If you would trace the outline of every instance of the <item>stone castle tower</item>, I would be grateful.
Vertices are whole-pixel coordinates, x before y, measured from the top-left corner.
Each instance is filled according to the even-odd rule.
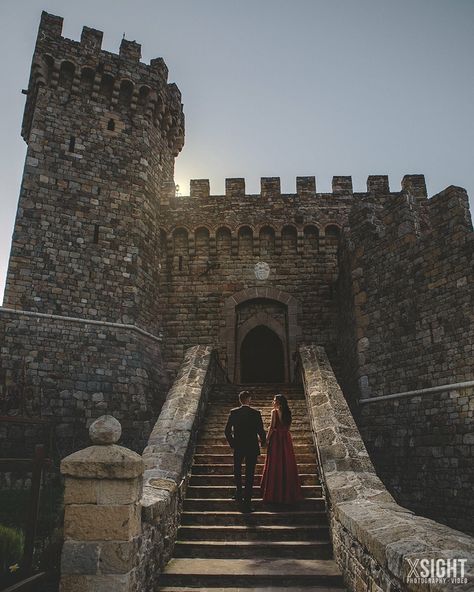
[[[412,450],[412,465],[424,470],[424,457],[408,434],[413,417],[424,418],[417,428],[427,446],[446,447],[434,464],[447,495],[436,498],[446,512],[452,489],[452,467],[463,465],[474,448],[465,440],[473,410],[462,399],[421,397],[414,406],[399,407],[379,398],[411,391],[472,383],[474,378],[473,265],[473,235],[466,191],[453,186],[428,200],[423,175],[406,175],[395,191],[385,175],[369,175],[365,192],[354,193],[350,176],[334,176],[331,193],[317,192],[315,177],[297,177],[295,194],[281,194],[279,178],[262,178],[260,195],[246,195],[244,179],[226,179],[226,195],[212,195],[207,179],[191,181],[190,197],[176,197],[173,179],[174,161],[184,144],[184,119],[179,88],[167,82],[167,67],[160,58],[141,64],[139,44],[123,40],[118,55],[101,50],[102,32],[84,27],[80,43],[61,37],[62,18],[43,13],[32,63],[22,133],[28,147],[0,325],[1,349],[0,390],[5,410],[52,419],[64,454],[83,445],[86,426],[105,412],[113,413],[122,423],[126,444],[142,450],[187,347],[199,344],[214,346],[231,383],[287,383],[297,380],[296,352],[303,342],[324,346],[382,474],[415,503],[441,486],[429,477],[404,482],[403,449]],[[443,440],[435,425],[446,417],[460,449]],[[471,476],[457,484],[457,497],[469,505]],[[22,446],[23,438],[12,438],[2,448]]]
[[[140,45],[123,39],[118,56],[101,50],[102,32],[84,27],[80,43],[61,37],[63,19],[43,13],[32,63],[22,130],[28,148],[6,288],[5,305],[39,312],[142,325],[157,331],[160,325],[157,293],[160,213],[159,198],[163,187],[173,182],[174,160],[183,146],[184,120],[179,89],[167,81],[167,68],[160,57],[147,66],[140,63]]]

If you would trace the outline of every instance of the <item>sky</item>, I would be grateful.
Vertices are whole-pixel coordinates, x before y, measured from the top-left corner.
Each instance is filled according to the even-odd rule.
[[[177,83],[182,93],[186,122],[186,144],[176,163],[176,179],[182,195],[187,195],[191,178],[210,178],[212,194],[223,194],[226,177],[246,177],[247,193],[259,193],[260,176],[281,176],[282,192],[294,192],[297,175],[315,175],[318,191],[330,191],[332,175],[353,175],[354,191],[364,191],[368,174],[389,174],[392,190],[398,191],[403,174],[425,173],[430,196],[453,184],[467,188],[473,209],[474,185],[474,0],[133,0],[0,0],[0,45],[1,65],[0,104],[0,202],[0,303],[2,297],[26,147],[19,134],[25,99],[20,90],[26,88],[41,10],[65,17],[63,35],[79,41],[83,24],[104,31],[103,49],[117,52],[122,37],[142,43],[142,61],[162,56],[169,67],[169,80]]]

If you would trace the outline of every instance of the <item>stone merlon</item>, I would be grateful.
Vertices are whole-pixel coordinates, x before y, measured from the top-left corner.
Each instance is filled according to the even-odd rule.
[[[260,194],[246,194],[246,182],[244,178],[225,178],[225,197],[235,198],[259,195],[263,198],[294,197],[305,197],[333,196],[337,198],[354,198],[369,197],[384,198],[392,195],[397,195],[402,191],[417,199],[423,199],[427,197],[425,178],[421,175],[405,175],[402,180],[400,189],[396,190],[391,189],[388,175],[368,175],[366,192],[353,192],[352,176],[333,176],[332,181],[332,193],[317,193],[315,176],[296,176],[296,193],[282,193],[280,177],[261,177],[260,182]],[[208,198],[222,197],[222,195],[212,194],[209,179],[192,179],[190,183],[190,197]]]

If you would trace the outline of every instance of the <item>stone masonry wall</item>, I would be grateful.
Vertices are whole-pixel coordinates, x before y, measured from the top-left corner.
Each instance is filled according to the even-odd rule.
[[[353,592],[365,592],[369,590],[389,592],[413,592],[428,589],[434,592],[471,589],[474,578],[474,539],[460,532],[417,515],[397,504],[377,475],[324,350],[311,344],[300,347],[302,377],[320,465],[320,475],[326,495],[330,518],[331,532],[335,557],[342,570],[347,588]],[[427,584],[408,581],[411,563],[427,558],[444,562],[457,558],[466,560],[465,580],[459,583],[451,583],[448,578]]]
[[[359,425],[372,460],[383,482],[399,503],[418,513],[463,531],[474,534],[474,499],[472,493],[474,489],[474,386],[463,389],[453,389],[446,392],[407,397],[364,404],[361,408]]]
[[[191,197],[175,197],[162,204],[163,224],[161,231],[162,252],[160,290],[166,300],[163,319],[164,354],[171,378],[181,361],[185,346],[195,343],[218,344],[219,353],[224,365],[229,356],[234,327],[226,327],[224,300],[242,290],[256,287],[278,289],[290,294],[298,301],[298,341],[312,340],[324,345],[333,359],[337,337],[337,306],[335,284],[338,275],[337,262],[338,239],[340,230],[347,220],[352,205],[361,197],[381,192],[392,196],[385,177],[373,176],[368,179],[368,194],[353,194],[351,177],[334,177],[332,194],[317,193],[314,177],[297,177],[297,194],[281,194],[279,178],[262,178],[260,195],[246,195],[244,179],[226,179],[226,196],[210,196],[208,180],[191,181]],[[266,262],[271,270],[267,279],[256,279],[254,266],[258,262]]]
[[[385,395],[440,385],[456,383],[474,379],[474,324],[471,319],[474,302],[474,238],[466,194],[463,189],[451,187],[428,200],[409,188],[396,197],[358,201],[352,210],[340,257],[341,279],[340,353],[344,352],[344,382],[349,388],[351,398]],[[357,339],[355,347],[349,342],[353,334]],[[357,379],[358,392],[354,392],[354,384]]]
[[[106,413],[112,413],[122,422],[124,443],[135,450],[142,451],[164,399],[162,362],[159,343],[153,336],[144,334],[131,327],[121,327],[77,321],[67,318],[51,318],[0,309],[0,403],[3,414],[48,419],[54,424],[54,433],[61,457],[87,444],[87,428],[94,419]],[[30,452],[47,433],[43,428],[6,426],[7,432],[1,442],[0,455],[5,456],[21,456],[21,451]]]

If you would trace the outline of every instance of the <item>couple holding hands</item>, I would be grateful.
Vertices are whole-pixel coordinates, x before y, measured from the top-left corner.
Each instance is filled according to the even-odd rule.
[[[280,393],[274,396],[269,430],[267,435],[264,428],[260,410],[251,407],[251,392],[242,390],[239,394],[240,407],[231,410],[225,429],[226,439],[233,450],[234,464],[234,477],[236,489],[234,499],[242,504],[243,511],[250,512],[255,470],[261,446],[267,445],[267,452],[264,469],[260,483],[262,498],[265,503],[286,504],[294,504],[303,498],[290,431],[292,416],[286,397]],[[245,487],[242,489],[242,463],[245,458]]]

